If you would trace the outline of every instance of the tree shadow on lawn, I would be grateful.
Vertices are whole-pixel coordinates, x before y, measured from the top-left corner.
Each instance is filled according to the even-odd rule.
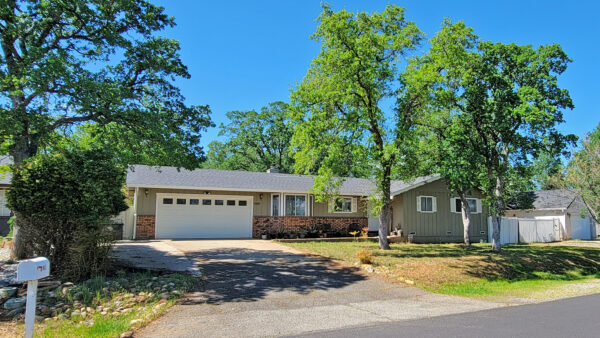
[[[491,280],[532,280],[537,279],[560,280],[575,280],[587,277],[600,277],[600,250],[586,248],[512,245],[505,247],[501,253],[488,252],[481,260],[462,260],[461,263],[465,273],[473,277]],[[460,265],[450,267],[461,268]]]
[[[461,270],[467,275],[473,277],[494,280],[500,279],[509,280],[546,279],[575,280],[592,276],[600,276],[600,250],[596,248],[580,247],[529,245],[505,245],[500,253],[492,252],[488,246],[477,246],[465,247],[459,244],[415,244],[409,245],[401,244],[393,246],[391,251],[376,250],[372,253],[382,261],[388,258],[403,260],[411,259],[444,258],[449,258],[453,259],[448,267]]]
[[[224,302],[241,302],[254,301],[265,298],[269,293],[278,292],[291,292],[299,294],[308,294],[316,290],[324,290],[339,289],[366,279],[365,275],[359,274],[360,269],[351,267],[338,267],[320,258],[274,250],[252,250],[237,248],[188,253],[189,257],[197,260],[202,268],[206,279],[200,297],[193,297],[183,302],[183,304],[196,304],[200,303],[217,304]]]

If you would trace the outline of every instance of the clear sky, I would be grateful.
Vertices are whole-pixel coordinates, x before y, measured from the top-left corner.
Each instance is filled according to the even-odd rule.
[[[311,61],[319,52],[319,45],[308,38],[316,28],[316,19],[320,12],[320,0],[256,0],[252,1],[156,0],[157,4],[164,6],[168,14],[176,18],[177,27],[166,30],[161,34],[181,41],[181,57],[189,68],[191,79],[177,81],[189,104],[209,104],[213,113],[212,117],[216,124],[226,121],[225,112],[232,110],[245,110],[258,109],[270,102],[278,100],[287,101],[291,90],[304,76]],[[329,0],[333,10],[346,9],[350,11],[382,11],[387,4],[393,3],[405,7],[407,19],[414,21],[429,39],[437,32],[444,17],[463,21],[483,39],[499,42],[536,45],[559,43],[573,61],[560,79],[560,85],[569,90],[576,108],[565,113],[566,122],[559,128],[564,132],[582,136],[596,127],[600,121],[599,97],[600,91],[600,1],[588,0],[558,1],[508,0],[456,0],[370,1]],[[202,139],[203,146],[217,138],[218,128],[212,128]]]

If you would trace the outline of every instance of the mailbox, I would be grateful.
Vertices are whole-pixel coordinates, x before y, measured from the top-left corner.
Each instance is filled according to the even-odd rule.
[[[43,257],[39,257],[31,259],[24,260],[19,263],[17,269],[17,281],[24,281],[37,280],[48,276],[50,271],[50,264],[47,258]]]

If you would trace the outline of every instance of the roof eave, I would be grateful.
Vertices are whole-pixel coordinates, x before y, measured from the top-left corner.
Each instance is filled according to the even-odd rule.
[[[263,189],[236,188],[210,187],[186,186],[167,185],[137,184],[126,184],[130,188],[140,188],[163,189],[171,189],[194,190],[203,190],[226,191],[255,192],[260,193],[276,193],[299,194],[311,194],[311,191],[291,190],[285,190]],[[340,192],[340,195],[355,196],[366,196],[369,194],[361,193],[352,193]]]
[[[403,193],[419,187],[429,183],[431,183],[441,179],[441,176],[437,175],[435,175],[423,181],[398,190],[391,193],[392,198],[393,197]]]

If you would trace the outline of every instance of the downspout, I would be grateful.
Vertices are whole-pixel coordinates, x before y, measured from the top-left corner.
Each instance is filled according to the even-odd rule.
[[[137,186],[134,191],[134,195],[133,208],[134,209],[133,216],[133,234],[132,239],[135,240],[136,238],[137,218],[137,206],[138,192],[139,188]]]

